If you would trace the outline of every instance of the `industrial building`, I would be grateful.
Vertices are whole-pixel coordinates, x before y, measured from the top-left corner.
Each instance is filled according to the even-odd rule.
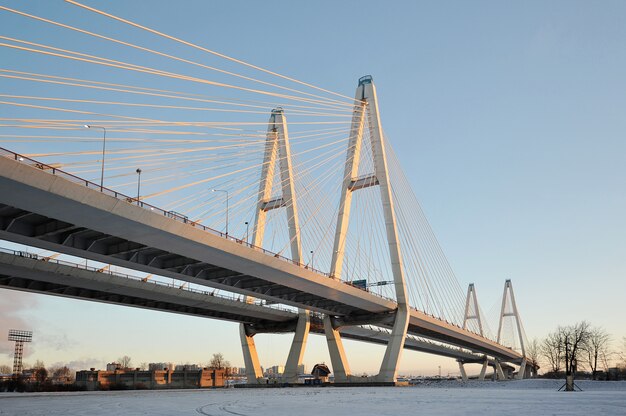
[[[135,369],[121,369],[110,371],[106,371],[91,369],[76,372],[76,384],[89,390],[109,389],[113,388],[122,389],[157,389],[180,388],[201,388],[224,387],[225,383],[225,369],[205,368],[201,369],[176,371],[168,369],[147,371]]]

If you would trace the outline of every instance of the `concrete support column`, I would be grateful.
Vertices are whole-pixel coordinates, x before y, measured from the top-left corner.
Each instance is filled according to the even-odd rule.
[[[517,379],[521,380],[525,378],[526,378],[526,370],[527,362],[526,358],[523,358],[523,359],[518,372]]]
[[[479,375],[479,380],[484,381],[485,379],[486,372],[488,367],[488,361],[486,358],[482,366],[481,371]]]
[[[462,380],[465,382],[466,381],[468,381],[468,377],[465,369],[464,366],[463,362],[459,361],[458,362],[459,368]]]
[[[377,381],[386,382],[395,382],[398,367],[401,357],[406,337],[409,320],[409,310],[406,303],[399,303],[393,328],[391,334],[379,372],[377,376]]]
[[[300,309],[299,312],[298,322],[285,367],[283,376],[283,380],[287,382],[294,383],[298,382],[298,367],[302,362],[310,327],[310,312],[307,310]]]
[[[329,316],[324,316],[324,328],[330,355],[335,382],[348,382],[350,378],[350,370],[339,331],[333,327],[331,320]]]
[[[246,325],[242,323],[240,326],[240,336],[245,366],[246,370],[247,382],[249,384],[258,384],[263,376],[261,370],[257,352],[253,336],[249,335],[246,329]]]
[[[503,371],[502,367],[499,361],[497,359],[495,362],[495,372],[496,380],[505,380],[506,378]]]

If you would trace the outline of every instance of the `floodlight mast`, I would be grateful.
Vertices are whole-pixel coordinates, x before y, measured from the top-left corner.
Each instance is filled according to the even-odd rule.
[[[32,331],[16,330],[9,330],[8,337],[8,341],[14,341],[15,343],[14,363],[13,368],[13,376],[18,377],[22,373],[23,369],[22,359],[23,357],[23,348],[25,342],[32,342]]]

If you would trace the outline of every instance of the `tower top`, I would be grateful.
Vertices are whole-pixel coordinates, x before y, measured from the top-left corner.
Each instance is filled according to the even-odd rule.
[[[358,84],[360,86],[365,84],[369,84],[373,82],[373,77],[370,75],[365,75],[359,79]]]

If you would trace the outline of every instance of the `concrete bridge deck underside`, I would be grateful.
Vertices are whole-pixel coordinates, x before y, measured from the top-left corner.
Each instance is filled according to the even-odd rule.
[[[297,323],[298,313],[294,310],[278,309],[247,302],[233,298],[214,296],[209,292],[193,291],[108,272],[95,270],[82,265],[56,261],[22,252],[0,252],[0,287],[9,289],[125,306],[134,307],[249,324],[255,333],[276,333],[293,332]],[[409,338],[405,344],[405,349],[429,353],[467,361],[481,361],[481,356],[461,349],[433,343],[425,340]],[[379,344],[387,344],[389,333],[372,328],[356,326],[346,326],[341,329],[341,333],[344,338]],[[311,333],[324,335],[322,317],[314,314],[311,318]]]

